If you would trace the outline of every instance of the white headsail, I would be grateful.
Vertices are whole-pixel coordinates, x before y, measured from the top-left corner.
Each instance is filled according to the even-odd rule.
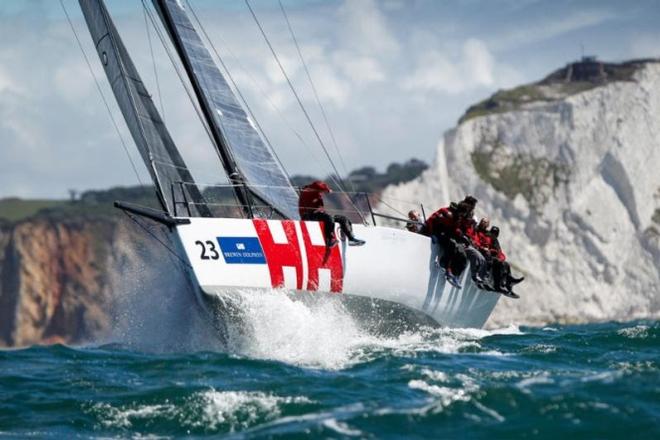
[[[245,183],[253,193],[274,208],[285,217],[298,220],[297,203],[298,197],[286,173],[273,153],[265,143],[242,107],[199,36],[180,1],[174,0],[154,0],[155,5],[188,73],[205,115],[229,178],[235,183]]]

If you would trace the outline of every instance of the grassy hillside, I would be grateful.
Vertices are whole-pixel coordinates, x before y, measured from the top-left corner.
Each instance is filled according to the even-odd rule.
[[[66,203],[66,201],[58,200],[26,200],[15,198],[7,198],[3,199],[0,199],[0,219],[6,220],[11,222],[15,222],[32,216],[45,209],[58,207]]]
[[[119,200],[156,208],[158,204],[154,189],[148,186],[134,186],[130,187],[117,187],[104,190],[92,190],[84,192],[75,201],[69,200],[27,200],[16,198],[10,198],[0,199],[0,221],[17,222],[36,216],[45,216],[52,219],[62,219],[73,216],[81,217],[119,215],[121,212],[113,207],[113,202]],[[353,189],[358,192],[379,193],[388,185],[406,182],[415,178],[428,168],[428,164],[416,159],[412,159],[402,164],[396,163],[390,164],[384,172],[378,172],[374,167],[365,167],[349,172],[349,178],[353,185],[346,185],[349,191]],[[233,197],[230,190],[216,191],[211,188],[207,188],[202,191],[208,203],[233,204]],[[291,177],[294,186],[303,186],[320,177],[299,175]],[[332,180],[329,176],[324,178],[332,186]]]
[[[36,216],[46,216],[50,218],[57,219],[73,216],[101,216],[114,215],[119,212],[113,208],[113,200],[121,200],[149,206],[156,206],[156,201],[153,189],[149,187],[134,186],[136,187],[118,187],[100,191],[85,191],[76,201],[66,200],[29,199],[10,198],[0,199],[0,220],[12,222],[18,222]]]

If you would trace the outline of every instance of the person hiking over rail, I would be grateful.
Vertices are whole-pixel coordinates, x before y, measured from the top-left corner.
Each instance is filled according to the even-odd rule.
[[[416,210],[410,210],[408,213],[408,219],[411,221],[406,223],[405,229],[411,232],[418,233],[423,233],[423,225],[420,213]]]
[[[357,239],[353,234],[352,226],[350,220],[346,217],[342,215],[330,215],[324,210],[323,194],[332,192],[331,188],[324,181],[315,181],[301,188],[299,199],[299,212],[301,220],[310,221],[317,221],[323,223],[323,229],[326,246],[329,248],[334,247],[338,243],[334,233],[334,222],[338,223],[342,232],[348,239],[351,246],[360,246],[365,244],[364,240]]]
[[[510,264],[506,261],[506,257],[499,243],[498,237],[500,232],[498,226],[493,226],[487,234],[490,239],[489,247],[487,252],[490,254],[490,259],[494,290],[512,297],[517,298],[519,296],[512,291],[513,286],[523,281],[525,277],[516,278],[512,276]]]
[[[473,212],[477,201],[473,196],[468,196],[458,204],[452,202],[448,207],[444,207],[433,213],[427,220],[423,228],[424,233],[434,238],[437,244],[442,251],[442,256],[438,259],[437,264],[444,269],[447,281],[455,287],[461,288],[459,278],[467,264],[467,258],[465,252],[466,245],[470,242],[465,233],[474,228]]]
[[[490,221],[487,217],[483,217],[479,222],[476,228],[472,228],[466,232],[471,242],[466,247],[465,252],[471,267],[471,273],[473,281],[481,288],[488,275],[489,266],[484,254],[490,247],[491,239],[488,235],[488,230],[490,225]]]

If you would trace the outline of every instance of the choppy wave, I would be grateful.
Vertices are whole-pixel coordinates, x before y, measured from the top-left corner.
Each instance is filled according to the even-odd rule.
[[[171,423],[186,429],[212,431],[222,430],[232,432],[278,418],[285,409],[300,405],[313,403],[305,397],[283,397],[256,391],[218,391],[211,389],[194,393],[188,398],[172,401],[166,399],[163,403],[115,405],[99,402],[88,406],[85,411],[94,416],[103,428],[126,430],[145,424],[160,423]]]
[[[267,292],[248,292],[239,298],[245,328],[229,340],[227,348],[229,352],[252,358],[273,360],[300,366],[329,369],[341,369],[373,359],[383,352],[391,352],[398,356],[413,355],[417,352],[425,351],[443,353],[456,353],[465,348],[479,349],[477,339],[498,334],[522,334],[516,326],[495,330],[423,328],[413,332],[404,332],[392,338],[372,333],[362,327],[340,302],[322,299],[311,303],[302,303],[281,292],[271,291]]]
[[[125,303],[120,305],[111,340],[136,350],[162,352],[195,351],[221,351],[248,358],[277,361],[298,366],[337,370],[374,359],[382,352],[391,352],[404,357],[422,351],[450,354],[466,350],[480,351],[479,339],[495,335],[523,334],[516,325],[494,330],[426,328],[385,336],[371,332],[345,308],[342,302],[322,297],[312,302],[303,302],[282,291],[246,290],[232,294],[233,306],[240,311],[240,319],[229,325],[229,332],[222,340],[218,336],[218,330],[212,326],[190,296],[181,294],[176,284],[158,291],[157,295],[127,295]],[[501,355],[495,349],[488,354]]]
[[[495,331],[431,329],[390,338],[365,334],[355,327],[332,305],[320,304],[318,309],[302,310],[296,302],[282,307],[291,325],[257,327],[253,334],[262,338],[251,345],[237,344],[235,352],[201,351],[180,344],[183,350],[144,351],[131,344],[120,343],[74,348],[58,345],[0,352],[0,432],[16,436],[87,437],[186,436],[227,435],[263,437],[298,435],[329,437],[461,437],[468,433],[474,438],[511,437],[526,433],[540,437],[575,436],[602,438],[624,438],[635,432],[636,438],[657,438],[660,433],[657,422],[660,411],[660,321],[591,324],[579,326],[511,327]],[[331,326],[339,322],[345,327],[335,331]],[[333,311],[341,316],[326,316]]]

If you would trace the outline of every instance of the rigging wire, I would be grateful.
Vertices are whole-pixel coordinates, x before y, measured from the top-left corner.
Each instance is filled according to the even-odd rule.
[[[136,166],[129,152],[128,148],[110,108],[109,104],[103,92],[97,77],[93,70],[91,63],[85,51],[81,41],[71,19],[65,6],[63,0],[59,0],[59,2],[65,15],[69,25],[72,31],[90,72],[94,80],[97,89],[99,93],[121,143],[139,183],[142,187],[144,184],[141,179]]]
[[[153,67],[154,74],[161,111],[163,122],[165,122],[165,115],[163,102],[158,73],[153,48],[150,29],[148,24],[146,8],[143,8],[143,12],[145,25],[145,29],[149,46]]]
[[[286,118],[283,111],[270,99],[267,93],[250,72],[233,52],[226,41],[220,36],[218,36],[230,56],[237,64],[245,75],[246,75],[268,104],[276,113],[289,130],[295,135],[315,162],[320,163],[323,162],[300,133],[296,130]],[[233,80],[226,65],[222,61],[212,41],[208,35],[205,35],[211,46],[216,56],[220,61],[228,75],[234,84]],[[241,93],[241,97],[249,110],[249,107]],[[203,26],[198,18],[197,20],[202,28],[203,30]]]
[[[128,217],[130,219],[154,239],[159,243],[170,253],[174,256],[185,266],[192,269],[192,266],[186,261],[175,251],[160,239],[159,239],[157,235],[146,226],[139,222],[136,217],[127,212],[122,210]]]
[[[335,136],[328,119],[324,107],[321,102],[306,62],[304,58],[296,36],[291,24],[287,13],[281,0],[278,0],[279,6],[287,24],[288,29],[294,43],[301,62],[314,95],[316,101],[319,107],[327,129],[330,135],[333,145],[338,156],[344,172],[347,177],[348,175],[348,171],[342,155],[338,147]],[[355,193],[355,188],[350,178],[347,178],[351,191]]]
[[[376,198],[383,204],[402,216],[406,217],[408,215],[395,208],[384,200],[379,196],[375,194],[373,194],[375,198]]]
[[[301,100],[283,66],[254,11],[248,0],[244,0],[251,14],[281,71],[286,80],[300,107],[315,135],[323,151],[335,174],[329,176],[335,183],[340,191],[347,195],[348,200],[364,223],[366,223],[366,218],[353,199],[348,194],[340,174],[325,145],[312,121],[310,116]]]
[[[262,26],[248,0],[244,0],[249,10],[263,37],[288,84],[309,124],[312,129],[328,160],[336,176],[331,176],[341,191],[346,192],[339,172],[312,121],[300,97],[296,91],[278,56],[266,34]]]

